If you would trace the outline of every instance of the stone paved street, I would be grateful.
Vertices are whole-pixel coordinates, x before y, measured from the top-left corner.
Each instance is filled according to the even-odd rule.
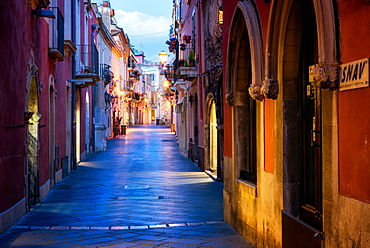
[[[78,166],[78,170],[74,171],[55,186],[43,201],[35,206],[14,226],[0,236],[0,247],[234,247],[239,248],[254,247],[223,221],[222,183],[214,181],[178,151],[174,134],[167,127],[151,125],[128,128],[127,135],[108,140],[108,149],[104,152],[99,152],[92,154]]]

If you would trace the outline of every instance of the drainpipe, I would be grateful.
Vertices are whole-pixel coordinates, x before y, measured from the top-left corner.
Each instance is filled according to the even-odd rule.
[[[96,87],[96,85],[92,87],[92,128],[92,150],[94,153],[95,149],[95,93],[97,85]],[[92,30],[91,37],[92,56],[92,61],[93,73],[99,74],[98,68],[95,68],[95,56],[94,51],[95,53],[94,46],[94,35],[95,31],[98,27],[98,25],[94,24],[91,25]]]
[[[71,117],[72,123],[72,153],[72,169],[76,170],[77,168],[76,144],[76,92],[76,86],[74,82],[72,82],[72,106]],[[72,21],[71,23],[72,41],[75,45],[76,43],[76,36],[75,29],[76,17],[75,19],[76,13],[76,0],[72,0]],[[75,77],[76,71],[75,73],[76,65],[76,55],[77,54],[73,53],[72,60],[72,79],[75,79]]]

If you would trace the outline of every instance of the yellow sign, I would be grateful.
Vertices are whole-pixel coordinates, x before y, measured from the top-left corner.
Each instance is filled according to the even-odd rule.
[[[365,58],[367,59],[363,59],[341,65],[340,67],[339,86],[339,90],[341,91],[360,88],[367,87],[369,87],[369,58]]]

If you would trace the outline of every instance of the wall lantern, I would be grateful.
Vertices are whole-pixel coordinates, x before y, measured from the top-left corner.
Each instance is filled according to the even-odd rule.
[[[161,51],[159,55],[160,62],[163,66],[166,62],[167,60],[167,53],[166,55],[165,51]]]
[[[223,24],[223,6],[220,6],[218,10],[218,24],[221,25]]]
[[[31,10],[31,13],[32,17],[36,15],[37,17],[41,17],[50,18],[56,19],[56,17],[52,11],[53,10],[47,9],[37,9],[35,10]]]

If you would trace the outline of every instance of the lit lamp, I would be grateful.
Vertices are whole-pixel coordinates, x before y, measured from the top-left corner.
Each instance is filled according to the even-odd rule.
[[[167,56],[169,56],[164,52],[166,51],[161,51],[161,53],[159,55],[160,62],[163,66],[165,64],[167,60]]]
[[[218,10],[218,24],[221,25],[223,24],[223,6],[220,6]]]
[[[168,88],[169,88],[170,82],[166,80],[166,81],[163,82],[163,87]]]

